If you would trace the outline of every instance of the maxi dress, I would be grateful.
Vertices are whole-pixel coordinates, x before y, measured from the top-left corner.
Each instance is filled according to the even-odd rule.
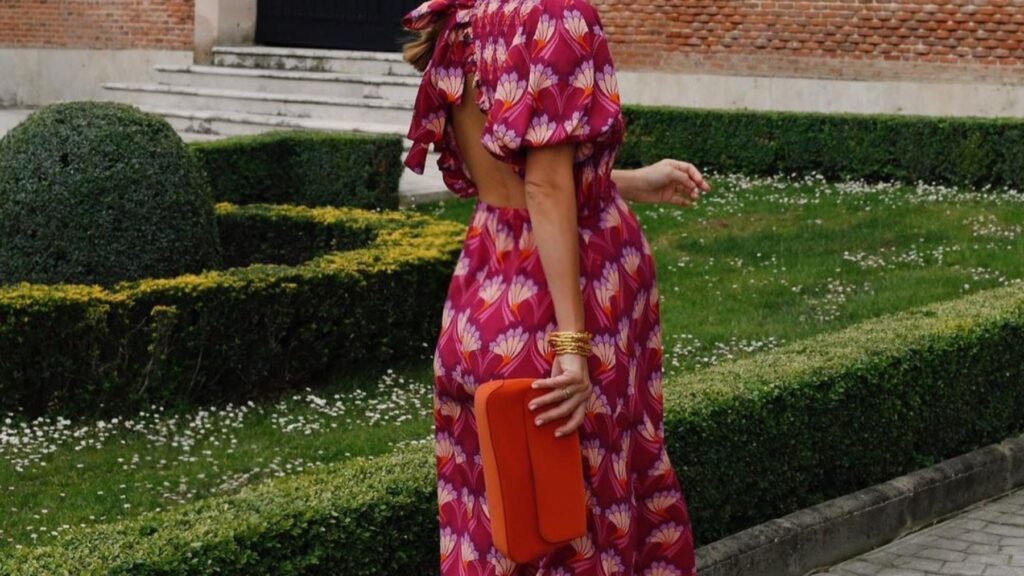
[[[429,0],[405,15],[402,24],[413,31],[438,23],[443,28],[420,86],[408,135],[413,144],[404,164],[422,175],[429,145],[439,153],[438,164],[448,188],[461,198],[479,196],[460,155],[450,121],[451,105],[462,101],[464,74],[474,72],[478,106],[487,116],[481,142],[490,153],[524,176],[526,148],[568,142],[578,144],[574,165],[580,246],[580,284],[585,306],[585,328],[595,336],[588,366],[593,389],[579,433],[588,506],[587,533],[528,563],[515,563],[493,545],[473,403],[476,386],[493,378],[549,377],[554,356],[544,337],[558,326],[527,209],[492,205],[477,199],[447,293],[434,354],[434,410],[441,576],[695,576],[694,544],[686,501],[664,443],[662,381],[662,339],[654,258],[636,217],[615,186],[610,174],[625,128],[614,67],[598,12],[585,0]]]

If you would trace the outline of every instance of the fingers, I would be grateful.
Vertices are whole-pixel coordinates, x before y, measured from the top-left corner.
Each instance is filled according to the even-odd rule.
[[[535,425],[542,425],[545,423],[565,417],[582,405],[586,403],[588,395],[577,392],[564,400],[555,407],[536,415],[534,419]],[[559,390],[557,394],[562,394]]]
[[[572,384],[563,388],[559,388],[543,395],[536,397],[529,403],[528,407],[531,411],[554,402],[566,399],[565,390],[568,389],[570,393],[575,393],[578,388]]]
[[[555,435],[560,437],[574,432],[583,422],[586,411],[586,402],[580,403],[574,411],[572,417],[564,424],[555,429]]]
[[[705,191],[710,191],[710,186],[703,177],[699,170],[692,164],[687,162],[671,159],[672,166],[675,167],[677,172],[685,176],[685,184],[688,189],[693,188],[699,188]]]

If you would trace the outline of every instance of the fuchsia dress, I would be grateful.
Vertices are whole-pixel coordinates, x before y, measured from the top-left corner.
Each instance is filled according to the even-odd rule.
[[[434,356],[434,409],[440,531],[440,573],[444,576],[687,576],[696,575],[693,540],[686,502],[663,441],[662,347],[655,265],[649,245],[632,210],[619,194],[610,174],[625,131],[615,71],[597,11],[585,0],[430,0],[406,15],[402,24],[416,30],[440,21],[444,27],[420,87],[408,136],[414,143],[405,164],[418,174],[423,171],[429,144],[435,146],[446,185],[461,198],[478,196],[464,167],[450,122],[451,105],[462,100],[464,73],[475,72],[479,108],[488,116],[481,141],[488,151],[523,175],[526,148],[569,142],[578,144],[574,167],[580,244],[580,285],[585,303],[585,328],[594,335],[594,354],[587,359],[594,390],[579,430],[588,507],[588,533],[527,564],[516,564],[493,546],[473,404],[476,386],[494,378],[549,377],[554,356],[544,337],[558,326],[526,208],[498,207],[477,200],[448,291]]]

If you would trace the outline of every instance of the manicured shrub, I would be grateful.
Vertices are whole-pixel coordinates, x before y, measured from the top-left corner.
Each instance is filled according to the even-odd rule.
[[[686,495],[698,545],[835,496],[845,494],[1024,431],[1024,285],[1011,285],[874,319],[663,382],[666,447]],[[0,561],[0,574],[20,576],[74,573],[189,575],[349,574],[367,576],[436,573],[440,554],[435,445],[427,440],[372,458],[359,458],[244,488],[239,494],[212,498],[105,526],[72,529],[55,544],[21,549]],[[635,433],[657,434],[649,427]]]
[[[888,315],[674,379],[664,382],[665,436],[669,453],[691,495],[691,511],[697,532],[705,543],[798,509],[878,483],[1024,431],[1024,284],[1015,284]]]
[[[211,195],[200,168],[166,120],[124,104],[109,102],[72,102],[51,105],[34,112],[0,141],[0,283],[27,281],[38,283],[95,283],[108,285],[120,280],[171,276],[218,267],[221,261]]]
[[[348,206],[365,208],[396,209],[399,205],[398,185],[402,170],[402,138],[396,135],[380,135],[299,130],[269,132],[253,136],[242,136],[192,144],[191,149],[199,160],[211,183],[216,200],[238,204],[259,203],[316,206]]]
[[[623,108],[627,118],[627,137],[618,159],[623,167],[636,167],[668,157],[683,159],[703,169],[761,175],[818,173],[829,179],[863,179],[867,181],[897,181],[982,187],[988,185],[1024,189],[1024,120],[1017,118],[944,117],[886,114],[780,112],[663,107],[630,105]]]
[[[440,322],[443,297],[465,232],[465,225],[403,212],[375,212],[351,208],[239,207],[220,205],[217,212],[237,237],[241,230],[296,230],[309,232],[317,222],[322,248],[333,241],[345,251],[329,251],[294,266],[261,264],[169,278],[123,282],[106,289],[77,286],[17,284],[0,289],[0,410],[22,411],[28,414],[121,415],[155,404],[174,409],[248,399],[283,388],[318,385],[348,366],[383,364],[421,353],[416,343],[430,341]],[[253,251],[267,251],[258,242]],[[279,238],[284,232],[269,232]]]
[[[253,204],[241,206],[225,203],[215,205],[218,221],[218,227],[223,248],[225,265],[229,267],[239,267],[257,263],[296,265],[329,252],[350,250],[368,245],[377,235],[372,220],[352,218],[350,213],[331,208],[311,208],[299,206]]]

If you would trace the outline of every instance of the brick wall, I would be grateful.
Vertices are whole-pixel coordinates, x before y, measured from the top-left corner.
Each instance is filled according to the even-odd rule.
[[[902,0],[898,1],[854,0],[776,1],[766,0],[593,0],[613,41],[613,53],[620,68],[758,75],[776,75],[837,78],[996,81],[1024,84],[1024,0]]]
[[[0,0],[0,46],[13,47],[66,47],[70,48],[191,50],[193,45],[194,0]]]
[[[626,70],[660,70],[767,76],[773,75],[834,78],[978,81],[1024,84],[1024,0],[903,0],[892,2],[872,0],[591,0],[601,11],[602,19],[614,43],[613,51],[619,67]],[[0,0],[0,46],[176,49],[189,50],[193,45],[194,0]]]

